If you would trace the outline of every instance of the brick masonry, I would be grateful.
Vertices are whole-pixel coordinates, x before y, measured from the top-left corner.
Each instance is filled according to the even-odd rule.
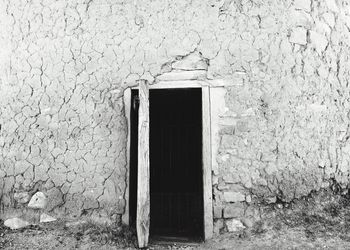
[[[56,0],[18,1],[0,0],[0,193],[2,210],[25,206],[14,197],[27,197],[39,190],[48,195],[48,210],[66,216],[91,215],[119,221],[125,210],[125,195],[127,175],[126,151],[127,137],[127,124],[124,111],[123,93],[126,88],[134,86],[137,80],[144,79],[150,82],[182,80],[206,80],[211,86],[214,229],[216,233],[225,230],[228,219],[236,218],[257,220],[261,215],[259,205],[281,201],[288,202],[328,186],[329,180],[333,179],[345,187],[349,182],[350,145],[348,80],[349,76],[350,14],[347,1],[324,0],[248,1],[243,0],[207,1],[138,1],[77,0],[71,1]]]

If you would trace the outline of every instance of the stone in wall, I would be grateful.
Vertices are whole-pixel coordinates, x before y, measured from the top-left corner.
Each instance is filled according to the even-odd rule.
[[[42,192],[36,192],[31,198],[28,204],[28,207],[34,209],[42,209],[46,208],[47,203],[47,199],[46,195]]]
[[[245,227],[240,220],[232,219],[228,220],[227,219],[226,224],[228,232],[235,232],[245,229]]]
[[[224,207],[223,216],[225,218],[238,218],[243,216],[244,214],[245,207],[244,206],[242,203],[235,203],[233,204],[228,204]]]
[[[214,219],[219,219],[223,217],[223,207],[221,206],[215,206],[213,209],[213,215]]]
[[[21,204],[29,202],[30,198],[30,196],[28,192],[19,192],[15,193],[13,197],[15,201],[16,200],[18,203],[22,203]]]
[[[237,192],[233,192],[229,191],[228,192],[224,192],[224,200],[227,202],[238,202],[245,201],[245,195],[241,193]]]

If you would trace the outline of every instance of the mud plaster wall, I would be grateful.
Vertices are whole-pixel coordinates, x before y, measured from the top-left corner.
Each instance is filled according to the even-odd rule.
[[[140,79],[145,79],[152,83],[171,71],[176,73],[182,69],[181,80],[212,79],[211,98],[212,111],[213,173],[213,187],[215,231],[225,230],[225,221],[234,218],[259,218],[259,204],[280,200],[288,202],[326,186],[331,177],[346,187],[349,181],[349,95],[348,86],[350,9],[348,1],[326,0],[322,1],[300,0],[290,1],[229,0],[221,1],[109,1],[105,0],[63,1],[19,1],[0,0],[1,37],[0,42],[0,192],[2,208],[22,206],[14,198],[14,193],[41,190],[49,195],[49,210],[66,215],[100,215],[118,219],[125,210],[127,125],[125,120],[122,94],[124,89],[133,85]],[[176,62],[185,56],[194,54],[200,56],[207,67],[176,67]],[[169,73],[163,80],[173,80],[179,78]]]

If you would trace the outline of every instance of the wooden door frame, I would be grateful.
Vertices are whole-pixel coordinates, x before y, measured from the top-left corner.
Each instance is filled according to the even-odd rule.
[[[206,240],[212,238],[213,234],[213,217],[212,194],[212,185],[211,138],[211,129],[210,106],[210,87],[208,86],[208,82],[202,81],[162,81],[155,84],[148,85],[149,89],[167,89],[176,88],[180,89],[191,88],[201,88],[202,96],[202,157],[203,191],[203,212],[204,216],[203,220],[204,224],[204,239]],[[138,89],[138,87],[128,88],[124,91],[124,99],[125,115],[127,120],[128,126],[127,151],[127,172],[126,181],[127,183],[124,197],[126,202],[125,211],[122,217],[122,221],[126,224],[129,225],[130,210],[129,207],[130,163],[130,150],[131,140],[130,136],[131,122],[130,116],[131,104],[131,89]]]

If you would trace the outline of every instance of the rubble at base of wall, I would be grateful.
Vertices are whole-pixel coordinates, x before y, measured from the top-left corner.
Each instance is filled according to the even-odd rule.
[[[122,217],[125,206],[124,202],[117,204],[112,202],[103,204],[103,207],[95,206],[97,207],[90,207],[86,206],[91,202],[93,204],[96,202],[85,198],[84,203],[84,207],[77,207],[79,200],[77,200],[69,207],[70,202],[64,202],[64,198],[60,192],[53,192],[52,189],[48,191],[43,188],[42,191],[32,192],[23,191],[14,193],[12,198],[13,202],[13,206],[2,206],[0,213],[0,218],[3,220],[8,221],[16,227],[17,224],[24,226],[41,222],[46,222],[51,221],[56,218],[77,219],[88,218],[91,220],[101,224],[117,224],[122,223]]]
[[[266,230],[261,228],[266,222],[279,221],[282,223],[297,224],[303,224],[304,222],[305,216],[309,218],[312,214],[315,216],[328,216],[334,217],[339,215],[339,211],[343,209],[348,209],[349,204],[349,187],[342,187],[332,179],[330,183],[329,187],[311,191],[308,195],[293,200],[288,202],[285,202],[278,198],[273,202],[268,203],[261,200],[261,203],[251,203],[249,206],[235,205],[236,210],[232,210],[232,203],[219,208],[214,206],[214,235],[218,235],[227,232],[240,232],[246,230]],[[226,210],[228,211],[225,218],[225,213],[221,213]],[[287,218],[294,218],[291,222]],[[282,221],[287,220],[287,222]]]

